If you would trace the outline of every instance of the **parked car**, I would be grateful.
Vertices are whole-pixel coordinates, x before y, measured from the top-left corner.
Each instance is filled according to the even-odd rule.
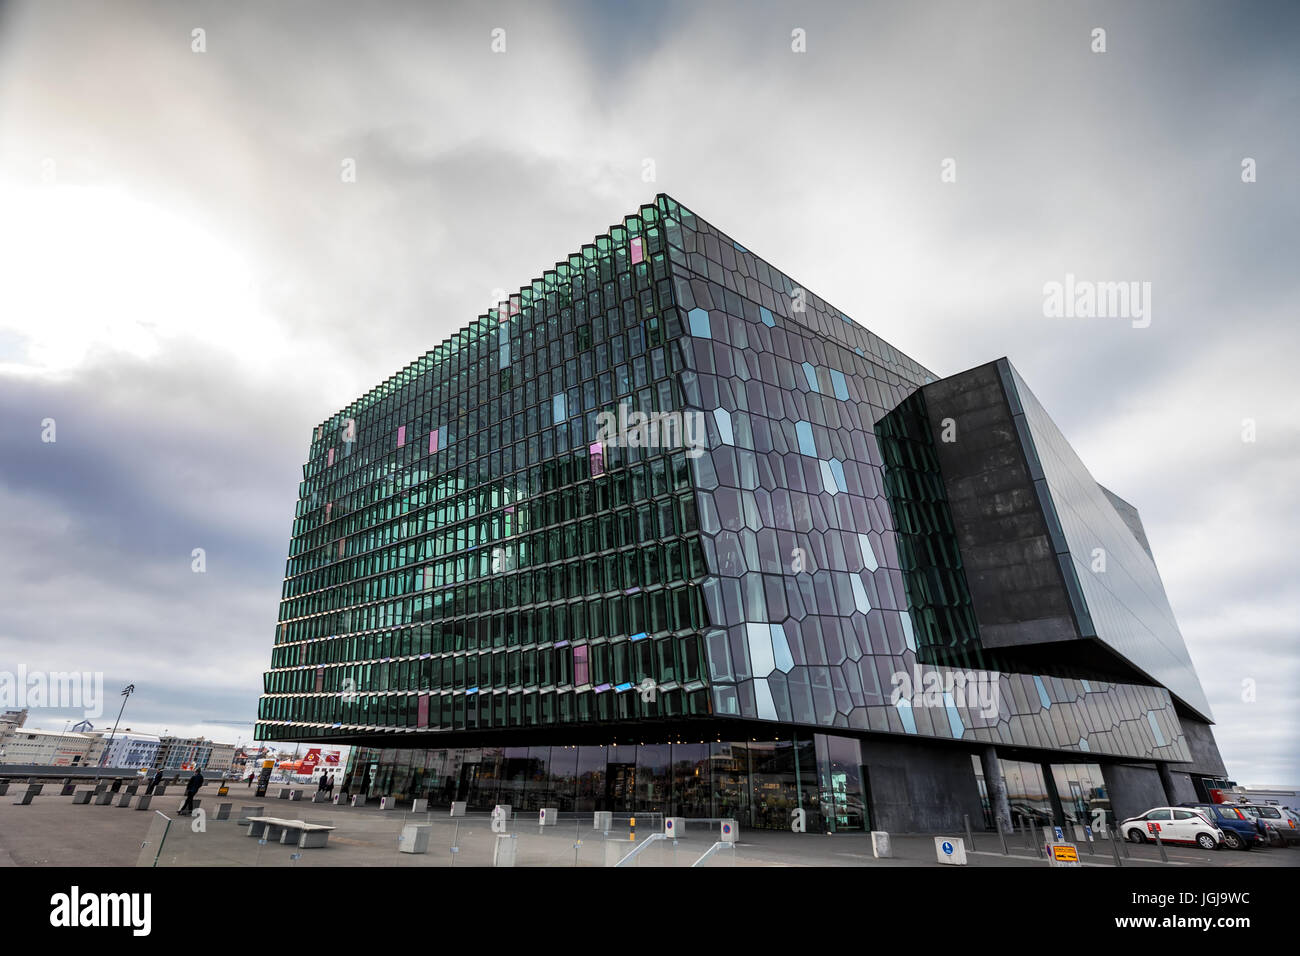
[[[1223,834],[1224,845],[1230,849],[1249,850],[1258,845],[1265,845],[1266,836],[1262,827],[1257,821],[1232,805],[1205,803],[1186,803],[1181,806],[1194,810],[1219,827]]]
[[[1300,843],[1300,824],[1283,812],[1282,808],[1273,805],[1233,804],[1240,810],[1258,820],[1263,824],[1269,845],[1280,846]]]
[[[1126,839],[1138,844],[1155,840],[1154,833],[1159,830],[1161,842],[1194,844],[1208,850],[1218,849],[1223,845],[1224,837],[1223,831],[1195,810],[1181,807],[1156,807],[1136,817],[1126,819],[1119,824],[1119,831]]]

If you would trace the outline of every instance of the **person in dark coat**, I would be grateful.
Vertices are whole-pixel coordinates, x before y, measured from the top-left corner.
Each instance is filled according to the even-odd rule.
[[[186,784],[186,799],[179,812],[179,815],[190,816],[192,813],[195,796],[203,785],[204,779],[201,771],[197,769]]]
[[[153,794],[162,781],[163,772],[160,768],[154,775],[151,782],[146,791],[147,795]]]

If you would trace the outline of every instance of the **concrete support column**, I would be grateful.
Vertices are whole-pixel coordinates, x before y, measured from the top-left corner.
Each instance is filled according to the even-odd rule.
[[[1005,782],[1001,770],[995,747],[987,746],[982,749],[980,754],[981,766],[990,805],[995,821],[999,821],[1004,831],[1009,833],[1013,829]]]
[[[1066,823],[1064,811],[1056,785],[1051,765],[1047,763],[1041,763],[1041,770],[1052,809],[1054,825],[1064,827]]]
[[[1177,790],[1167,762],[1157,762],[1155,766],[1164,792],[1167,805],[1174,806],[1179,802],[1177,796]]]

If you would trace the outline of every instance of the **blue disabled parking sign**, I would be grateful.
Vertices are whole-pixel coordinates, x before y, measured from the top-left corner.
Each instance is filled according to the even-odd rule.
[[[953,845],[949,842],[945,841],[942,845],[942,849],[945,854],[950,855],[953,853]]]
[[[1061,842],[1063,839],[1063,828],[1057,825],[1054,829],[1055,837],[1058,842]]]

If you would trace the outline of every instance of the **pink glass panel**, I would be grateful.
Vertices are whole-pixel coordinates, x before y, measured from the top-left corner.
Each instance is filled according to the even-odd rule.
[[[636,264],[642,262],[644,257],[642,243],[643,241],[641,237],[635,237],[630,240],[630,255],[632,264]]]
[[[403,447],[405,443],[406,430],[406,426],[403,425],[398,427],[397,442],[397,447]]]
[[[574,670],[574,680],[575,686],[585,684],[589,682],[587,655],[587,646],[579,646],[573,648]]]

